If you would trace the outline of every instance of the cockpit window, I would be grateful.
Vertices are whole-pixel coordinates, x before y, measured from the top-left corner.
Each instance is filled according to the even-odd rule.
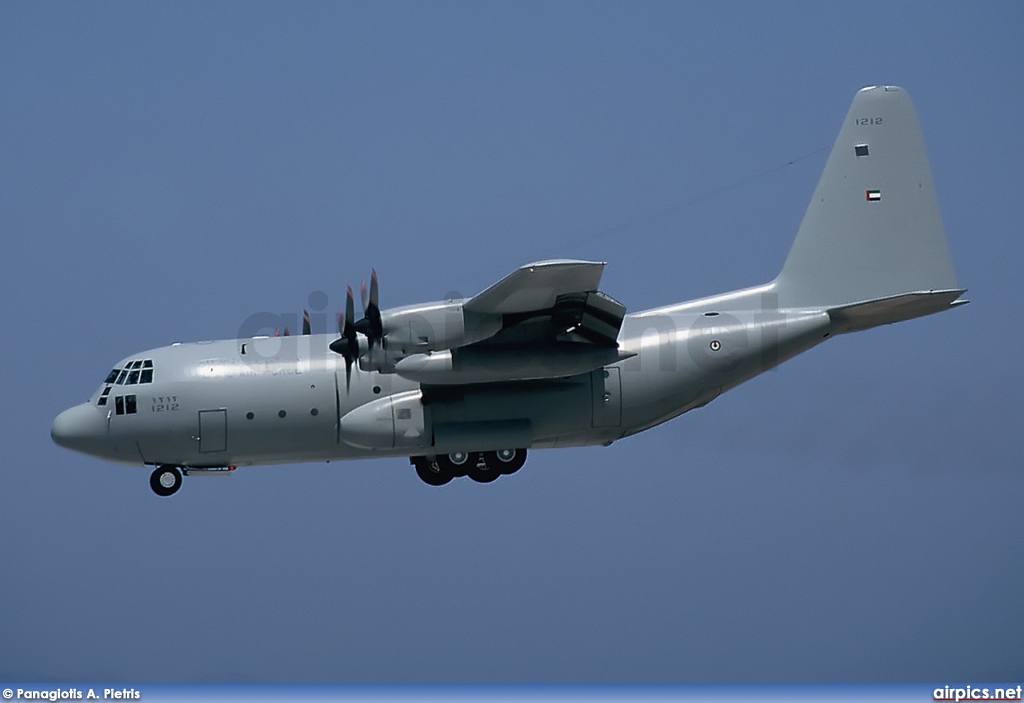
[[[125,362],[122,368],[114,368],[105,380],[105,384],[130,385],[152,383],[153,381],[154,365],[151,359],[133,360]]]
[[[137,395],[127,395],[125,396],[115,396],[115,415],[126,415],[137,414]]]

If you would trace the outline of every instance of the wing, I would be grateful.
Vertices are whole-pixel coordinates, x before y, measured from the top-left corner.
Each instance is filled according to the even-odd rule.
[[[468,312],[484,314],[506,314],[523,313],[552,307],[560,295],[593,291],[597,290],[605,263],[574,260],[553,260],[533,263],[523,266],[466,302],[463,308]]]
[[[585,373],[630,356],[619,351],[617,341],[626,309],[620,302],[597,290],[605,263],[556,259],[524,266],[472,298],[461,303],[466,329],[486,330],[486,334],[468,335],[443,350],[409,355],[395,363],[395,371],[402,376],[428,385],[459,385],[559,378]]]
[[[605,263],[569,260],[555,260],[534,263],[522,267],[465,303],[463,309],[469,314],[502,315],[501,330],[480,344],[511,344],[516,345],[561,342],[587,343],[615,348],[626,308],[613,298],[597,290]]]

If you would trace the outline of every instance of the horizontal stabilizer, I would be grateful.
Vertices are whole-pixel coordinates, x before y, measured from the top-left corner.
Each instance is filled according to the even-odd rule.
[[[834,308],[828,311],[832,320],[843,324],[843,331],[857,331],[884,324],[889,324],[943,311],[970,302],[959,297],[966,292],[963,288],[946,291],[936,291],[912,293]]]

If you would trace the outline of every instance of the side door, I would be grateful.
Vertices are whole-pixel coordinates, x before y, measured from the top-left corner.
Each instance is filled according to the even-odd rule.
[[[227,423],[226,418],[227,412],[224,408],[214,410],[199,410],[199,453],[206,453],[225,452],[226,448]]]

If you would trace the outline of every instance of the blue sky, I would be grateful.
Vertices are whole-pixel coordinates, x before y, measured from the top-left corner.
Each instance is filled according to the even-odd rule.
[[[0,679],[167,681],[878,681],[1020,680],[1024,675],[1024,484],[1019,326],[1024,48],[1020,3],[89,3],[0,4],[0,229],[5,241],[0,287],[5,305],[3,442],[7,459],[0,496]],[[331,309],[376,266],[385,306],[474,293],[525,262],[561,256],[609,261],[602,287],[634,311],[770,280],[780,267],[853,93],[877,82],[903,85],[919,111],[958,278],[974,302],[953,312],[833,340],[680,419],[609,447],[533,452],[524,471],[487,487],[460,480],[439,491],[422,485],[401,459],[244,469],[229,479],[190,482],[170,501],[151,495],[147,469],[118,466],[58,449],[48,438],[53,416],[90,395],[118,358],[176,341],[233,337],[253,312],[299,312],[313,291],[327,292]]]

